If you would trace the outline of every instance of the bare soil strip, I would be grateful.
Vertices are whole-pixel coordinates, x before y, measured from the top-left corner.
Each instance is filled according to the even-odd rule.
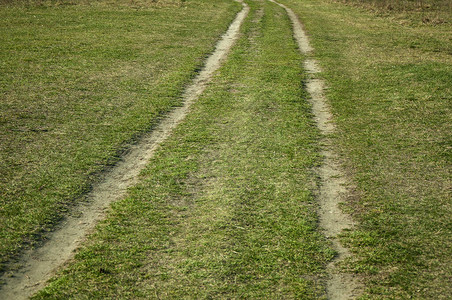
[[[111,203],[125,196],[128,188],[137,183],[139,174],[153,155],[156,149],[163,141],[169,137],[173,129],[185,118],[191,105],[205,89],[207,84],[214,73],[219,67],[227,55],[234,42],[238,37],[240,27],[250,8],[240,0],[236,0],[242,3],[243,9],[239,12],[227,31],[217,45],[213,54],[208,58],[204,67],[184,93],[184,105],[171,112],[152,132],[131,148],[121,162],[106,174],[102,182],[95,186],[87,196],[89,200],[87,204],[77,208],[77,216],[68,216],[60,228],[48,236],[48,241],[40,248],[27,251],[20,260],[20,269],[5,274],[2,279],[5,283],[0,292],[0,299],[26,299],[42,288],[57,268],[61,266],[72,257],[74,251],[87,234],[93,229],[95,225],[103,216],[105,211]]]
[[[352,299],[357,297],[360,293],[361,287],[355,278],[350,274],[341,273],[336,266],[336,263],[341,261],[351,255],[347,248],[344,248],[340,243],[337,236],[342,230],[353,227],[353,223],[349,216],[343,213],[339,207],[339,203],[343,201],[346,190],[345,186],[346,182],[339,165],[337,156],[333,149],[332,143],[328,135],[334,132],[335,126],[332,120],[332,115],[326,99],[324,95],[325,84],[322,79],[316,78],[315,74],[321,72],[320,68],[316,60],[310,57],[304,61],[304,68],[310,75],[306,85],[308,91],[311,97],[311,101],[313,112],[317,126],[323,134],[322,142],[323,146],[321,153],[324,157],[324,161],[322,165],[318,170],[318,174],[321,179],[321,183],[319,195],[320,209],[320,224],[323,229],[326,236],[332,240],[334,247],[338,254],[335,260],[328,265],[329,278],[327,284],[327,294],[329,299]],[[289,16],[293,24],[294,36],[298,44],[301,53],[309,56],[313,49],[310,44],[302,25],[293,11],[289,8],[273,0],[269,0],[284,8]]]

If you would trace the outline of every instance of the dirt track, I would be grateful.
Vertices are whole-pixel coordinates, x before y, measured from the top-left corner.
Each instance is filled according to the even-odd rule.
[[[346,183],[345,178],[340,169],[337,158],[328,135],[334,132],[335,128],[327,101],[324,95],[325,84],[322,79],[316,78],[316,74],[321,71],[316,60],[309,55],[313,51],[302,25],[293,11],[289,8],[272,0],[268,0],[279,5],[285,9],[293,24],[294,36],[298,44],[301,53],[308,56],[304,63],[304,68],[310,75],[306,85],[308,91],[311,97],[311,103],[317,126],[323,135],[323,148],[321,153],[324,157],[324,163],[317,170],[318,174],[321,179],[321,184],[318,197],[320,204],[320,224],[323,229],[326,236],[331,239],[334,247],[338,254],[335,260],[328,265],[329,278],[327,282],[327,294],[329,299],[354,299],[360,292],[360,285],[352,275],[341,273],[335,266],[336,263],[342,260],[350,255],[349,251],[340,244],[337,235],[344,229],[351,228],[353,224],[350,218],[342,212],[338,205],[342,201],[346,191],[345,185]]]
[[[89,200],[87,205],[79,208],[80,217],[68,217],[58,230],[51,234],[44,246],[38,249],[28,251],[24,256],[21,262],[22,268],[13,273],[6,274],[3,278],[7,284],[0,290],[0,299],[26,299],[44,286],[45,282],[49,279],[56,269],[70,259],[78,245],[93,228],[97,221],[102,218],[105,209],[112,203],[125,195],[128,188],[136,183],[140,171],[144,168],[156,149],[171,133],[178,123],[182,121],[187,114],[191,105],[204,90],[210,79],[227,55],[238,35],[240,27],[250,9],[243,3],[243,8],[217,46],[215,51],[208,59],[203,69],[186,90],[184,97],[184,106],[176,109],[167,116],[154,131],[134,146],[118,165],[107,174],[102,182],[96,186],[88,196]],[[331,121],[332,117],[324,95],[324,82],[315,76],[320,70],[316,61],[309,56],[312,48],[300,22],[292,10],[272,0],[268,0],[279,5],[285,9],[293,23],[294,35],[301,52],[309,57],[305,62],[304,67],[311,77],[307,83],[307,89],[310,94],[316,123],[318,127],[324,135],[324,147],[322,154],[325,158],[324,164],[317,170],[321,180],[319,199],[321,207],[319,214],[321,222],[325,235],[333,241],[334,246],[339,254],[336,260],[328,266],[330,277],[327,284],[328,299],[352,299],[359,293],[360,287],[353,277],[337,272],[334,263],[350,255],[347,250],[341,246],[337,239],[337,234],[353,225],[349,218],[338,209],[338,204],[346,191],[344,187],[345,179],[339,168],[336,157],[328,137],[334,130],[334,125]]]

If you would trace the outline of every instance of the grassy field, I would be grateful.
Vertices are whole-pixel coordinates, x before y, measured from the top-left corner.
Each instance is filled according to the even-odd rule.
[[[349,211],[359,223],[356,230],[344,234],[343,241],[357,254],[357,260],[348,262],[346,267],[363,276],[367,286],[365,298],[379,299],[388,298],[446,299],[452,294],[450,279],[452,275],[451,204],[451,157],[452,141],[451,137],[452,63],[452,27],[450,23],[430,24],[402,20],[400,16],[386,16],[331,1],[282,0],[298,13],[310,36],[318,58],[325,71],[323,75],[329,87],[328,94],[339,130],[336,140],[341,151],[346,169],[352,182],[351,188],[352,194],[345,209]]]
[[[119,298],[124,299],[152,298],[233,299],[237,298],[264,299],[318,299],[324,296],[324,266],[334,255],[325,238],[318,232],[317,207],[311,192],[316,187],[316,178],[311,169],[321,160],[318,154],[318,132],[313,122],[303,86],[304,75],[301,69],[301,58],[292,37],[290,22],[281,8],[266,1],[248,1],[252,9],[242,29],[242,35],[226,62],[201,98],[193,107],[185,122],[179,126],[170,139],[164,143],[143,174],[141,184],[131,190],[130,196],[114,205],[108,218],[102,223],[67,268],[58,274],[47,288],[39,293],[34,299],[61,299],[75,295],[81,299]]]
[[[372,10],[378,14],[381,14],[395,18],[399,20],[397,21],[430,24],[434,25],[448,23],[452,23],[452,0],[371,0],[337,0],[337,2],[341,2],[350,5],[361,7]]]
[[[182,1],[133,2],[107,1],[86,2],[52,1],[7,3],[0,6],[0,160],[0,271],[4,267],[4,263],[19,253],[20,249],[43,239],[47,230],[51,230],[71,206],[84,199],[79,197],[87,191],[100,172],[117,161],[120,153],[141,133],[152,128],[162,114],[181,102],[181,91],[194,75],[207,54],[213,50],[215,43],[240,8],[240,4],[227,0],[210,1],[193,0],[186,3]]]
[[[325,296],[325,266],[335,254],[318,229],[317,204],[312,193],[319,186],[313,168],[319,165],[319,134],[313,122],[303,84],[302,59],[292,38],[290,22],[282,9],[267,1],[249,0],[252,10],[242,30],[242,36],[218,74],[172,137],[163,144],[127,198],[113,205],[108,215],[68,264],[35,299],[174,298],[290,298],[317,299]],[[241,5],[228,0],[106,1],[22,1],[15,3],[3,0],[0,14],[0,72],[0,261],[2,265],[20,252],[21,248],[38,243],[97,180],[99,174],[118,160],[121,152],[143,132],[150,130],[164,113],[181,103],[181,93]],[[412,8],[422,1],[394,2],[405,6],[391,8],[379,1],[351,5],[329,0],[280,0],[299,15],[309,34],[329,88],[327,93],[338,129],[334,138],[350,181],[350,194],[345,208],[357,222],[356,228],[342,235],[342,242],[352,250],[356,258],[343,263],[344,271],[357,273],[366,285],[363,299],[447,299],[452,292],[450,282],[452,275],[451,172],[452,28],[448,14],[423,0],[421,9]],[[438,18],[436,22],[424,19],[429,10]]]

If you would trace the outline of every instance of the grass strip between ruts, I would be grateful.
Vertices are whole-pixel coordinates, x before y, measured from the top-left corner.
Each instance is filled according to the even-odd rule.
[[[35,6],[31,2],[26,5],[12,4],[1,6],[0,15],[0,170],[0,269],[26,245],[41,241],[46,230],[51,230],[72,205],[80,200],[100,172],[117,161],[126,144],[154,126],[160,117],[172,107],[179,105],[184,86],[191,80],[205,57],[209,53],[240,7],[238,3],[228,0],[211,1],[193,0],[180,5],[165,6],[162,0],[157,7],[138,7],[101,1],[87,5],[57,5],[47,1]]]
[[[71,297],[83,299],[123,298],[285,298],[317,299],[324,296],[324,266],[334,255],[324,237],[318,232],[317,207],[311,192],[317,184],[312,169],[320,160],[318,153],[318,132],[313,122],[303,85],[302,61],[293,38],[289,19],[281,8],[267,1],[248,1],[252,9],[242,29],[242,34],[229,57],[204,94],[193,106],[187,118],[161,147],[142,176],[141,183],[130,191],[130,196],[113,205],[108,217],[80,250],[73,261],[53,279],[49,286],[38,294],[35,299],[61,298]]]
[[[336,139],[344,158],[344,163],[352,181],[352,195],[346,209],[353,214],[359,225],[355,230],[345,234],[343,240],[357,255],[357,260],[347,264],[348,268],[364,276],[367,288],[363,298],[417,299],[446,299],[452,294],[450,281],[452,274],[452,207],[451,203],[452,121],[451,103],[452,99],[452,25],[446,23],[435,26],[402,21],[398,18],[381,17],[362,9],[347,6],[330,1],[292,0],[282,0],[299,15],[307,30],[315,50],[315,55],[323,67],[323,74],[329,87],[327,94],[339,129]]]

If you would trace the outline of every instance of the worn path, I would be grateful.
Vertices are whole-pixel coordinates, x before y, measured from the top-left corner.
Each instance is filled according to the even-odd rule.
[[[156,149],[163,141],[169,137],[172,131],[186,116],[192,103],[196,100],[206,87],[213,74],[219,67],[237,38],[241,24],[245,18],[249,9],[245,3],[243,8],[217,45],[216,50],[206,61],[205,65],[193,82],[186,90],[184,96],[184,105],[174,110],[149,134],[131,148],[126,156],[109,172],[105,176],[102,182],[98,184],[88,196],[87,204],[79,208],[75,216],[68,216],[60,228],[48,236],[47,242],[40,248],[27,251],[20,261],[21,269],[5,274],[3,278],[5,285],[0,288],[0,299],[26,299],[43,287],[45,283],[57,268],[72,257],[74,251],[87,234],[93,229],[95,224],[103,217],[104,211],[111,203],[125,196],[127,189],[136,183],[138,176],[154,153]]]
[[[284,118],[289,124],[290,116],[275,114],[296,108],[302,111],[303,107],[294,107],[292,102],[276,104],[273,98],[266,102],[249,104],[247,99],[251,94],[241,90],[245,84],[241,85],[236,82],[234,87],[230,87],[230,93],[235,94],[245,93],[242,102],[235,104],[237,111],[232,115],[233,119],[223,116],[220,128],[230,126],[225,132],[231,132],[231,140],[237,141],[235,145],[227,144],[218,146],[217,160],[205,164],[215,164],[226,170],[233,168],[240,170],[239,179],[224,178],[219,174],[211,174],[212,182],[204,182],[204,189],[210,192],[205,195],[209,200],[197,205],[214,205],[217,199],[226,199],[236,197],[232,192],[221,188],[228,183],[237,183],[236,190],[243,192],[237,200],[244,201],[228,208],[229,203],[219,203],[212,216],[200,225],[195,221],[209,216],[200,210],[184,217],[186,223],[182,230],[189,232],[174,239],[175,247],[181,245],[171,255],[165,252],[165,262],[175,262],[186,254],[180,249],[190,249],[190,227],[201,226],[192,230],[201,236],[212,228],[202,228],[212,222],[214,228],[223,216],[226,221],[221,226],[221,230],[230,229],[219,245],[226,249],[213,249],[218,252],[229,250],[222,255],[221,264],[229,261],[230,274],[236,268],[250,273],[254,272],[252,264],[248,266],[247,249],[241,247],[248,244],[259,249],[255,254],[262,260],[266,254],[271,262],[261,268],[276,268],[272,275],[283,273],[268,281],[280,284],[274,294],[290,292],[284,276],[301,279],[293,285],[300,289],[303,284],[311,284],[322,280],[318,274],[306,272],[305,278],[299,278],[299,270],[308,264],[300,259],[299,263],[283,260],[293,255],[294,249],[280,249],[278,253],[272,252],[287,241],[279,241],[284,233],[299,237],[307,233],[296,231],[312,225],[309,221],[303,220],[303,212],[310,210],[308,200],[303,204],[299,203],[300,199],[291,189],[298,188],[297,184],[302,180],[286,170],[280,172],[282,177],[272,182],[274,174],[267,174],[269,167],[261,169],[262,176],[267,176],[270,184],[263,185],[264,179],[260,178],[261,183],[247,180],[251,177],[242,175],[253,170],[243,162],[252,163],[262,155],[266,160],[252,167],[257,170],[264,165],[271,165],[270,160],[285,159],[282,154],[278,159],[267,155],[275,153],[265,153],[256,145],[244,145],[254,138],[259,141],[264,139],[261,135],[257,137],[250,137],[264,127],[267,121],[260,125],[253,121],[256,115],[246,109],[264,110],[267,115],[262,114],[261,118]],[[173,130],[186,116],[191,106],[204,91],[213,74],[221,65],[238,37],[240,28],[249,12],[249,6],[243,3],[243,8],[217,46],[216,50],[207,60],[205,66],[184,94],[184,106],[176,109],[167,116],[154,131],[133,147],[118,165],[106,175],[104,179],[88,196],[90,200],[86,206],[80,208],[79,216],[67,218],[61,228],[53,233],[43,247],[27,252],[22,261],[24,267],[12,274],[8,274],[3,278],[7,283],[0,291],[0,299],[24,299],[41,289],[57,268],[71,258],[75,250],[83,239],[103,216],[103,212],[111,203],[124,197],[128,188],[136,184],[138,176],[153,156],[158,146],[170,136]],[[353,226],[351,220],[341,212],[338,206],[345,192],[345,179],[340,170],[333,147],[327,136],[335,131],[331,113],[324,95],[325,83],[315,75],[320,72],[318,64],[311,54],[312,48],[300,22],[291,9],[273,0],[268,0],[284,8],[289,16],[293,26],[293,35],[303,56],[307,58],[304,63],[304,69],[309,73],[306,88],[309,93],[316,124],[323,136],[321,153],[324,158],[323,164],[316,170],[321,180],[318,198],[320,202],[320,223],[324,233],[332,242],[339,256],[327,267],[328,278],[326,285],[328,299],[353,299],[359,294],[360,286],[353,277],[340,272],[334,264],[351,254],[339,242],[337,236],[343,229]],[[263,203],[257,202],[262,195],[256,196],[252,195],[260,184],[264,190],[274,183],[277,191],[288,193],[280,200],[293,197],[293,203],[281,204],[276,203],[273,190],[268,192],[270,201]],[[259,26],[255,26],[249,33],[248,38],[256,55],[262,55],[263,50],[257,46],[257,37],[264,34]],[[287,228],[263,228],[258,238],[251,236],[253,231],[260,230],[261,223],[283,224],[288,217],[293,218],[294,224],[286,224]],[[319,287],[303,287],[305,294],[322,296],[323,290],[321,283]],[[242,282],[238,273],[234,277],[234,285],[248,288],[256,285],[247,279]],[[305,241],[298,240],[289,246],[299,249],[316,238],[322,239],[314,234]],[[264,9],[262,8],[255,13],[253,22],[258,23],[264,20]],[[274,91],[260,94],[257,87],[250,88],[256,101]],[[230,292],[230,283],[224,280],[224,286],[216,289],[224,293]],[[290,215],[278,215],[289,204],[294,205]],[[262,288],[257,288],[254,295],[265,292],[267,281],[261,280]],[[243,155],[243,157],[227,158],[230,148],[235,149],[236,156]],[[288,266],[272,266],[275,257]],[[269,140],[269,146],[275,144],[273,133],[264,138]],[[281,146],[290,134],[281,131]],[[270,70],[255,73],[263,78],[269,74]],[[266,238],[270,249],[260,248]],[[299,255],[309,257],[309,247]],[[240,80],[249,81],[252,76],[245,76]],[[246,193],[251,198],[246,201],[242,199]],[[211,251],[207,250],[203,255],[204,260]],[[270,212],[271,216],[262,220],[260,219]],[[293,180],[293,184],[287,184],[284,180]],[[283,162],[292,167],[293,161]],[[236,117],[239,113],[245,122]],[[260,68],[251,64],[248,68]],[[233,136],[233,130],[241,133]],[[230,161],[234,161],[236,165],[232,167]],[[167,284],[180,284],[176,281]],[[220,165],[222,161],[229,165]],[[254,210],[248,213],[246,209]],[[286,147],[293,148],[294,144]],[[294,127],[295,132],[300,130]],[[245,191],[240,191],[246,186]],[[256,199],[256,203],[250,201]]]
[[[314,49],[310,45],[308,37],[295,13],[290,8],[275,1],[271,0],[269,1],[276,3],[285,9],[293,24],[294,36],[298,44],[301,54],[308,56],[304,63],[305,70],[310,74],[306,86],[309,93],[313,112],[317,126],[323,135],[322,141],[323,145],[321,153],[324,157],[324,162],[318,169],[318,174],[321,180],[320,192],[318,197],[320,204],[320,224],[323,229],[326,236],[332,240],[334,247],[338,253],[337,258],[328,265],[329,278],[327,284],[327,294],[329,299],[353,299],[360,294],[361,287],[357,280],[350,274],[343,273],[336,267],[336,263],[351,255],[347,248],[343,247],[339,241],[338,236],[344,229],[348,229],[352,227],[353,223],[350,217],[342,212],[339,205],[343,200],[347,191],[345,187],[346,183],[345,177],[340,168],[337,155],[329,137],[330,134],[334,133],[335,127],[332,114],[324,94],[325,86],[324,81],[315,75],[321,72],[316,60],[311,54]]]

